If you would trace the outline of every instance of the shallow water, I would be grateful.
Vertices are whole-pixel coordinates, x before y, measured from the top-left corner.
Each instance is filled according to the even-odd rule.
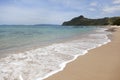
[[[34,47],[38,47],[57,42],[63,41],[63,39],[67,39],[78,34],[80,35],[81,34],[85,34],[87,31],[87,33],[95,29],[94,27],[90,28],[91,27],[78,27],[76,28],[72,26],[68,27],[62,26],[49,26],[51,25],[45,26],[31,26],[33,25],[25,26],[19,26],[21,25],[15,26],[10,25],[12,26],[2,26],[1,24],[0,29],[0,52],[1,56],[3,53],[4,55],[8,53],[16,53],[16,52],[24,50],[25,51],[30,49]]]
[[[13,36],[13,37],[5,40],[7,41],[7,40],[11,42],[10,40],[14,39],[13,43],[17,43],[15,44],[13,45],[18,45],[21,47],[25,45],[20,45],[23,44],[27,45],[38,43],[36,44],[42,45],[40,44],[46,41],[46,42],[50,42],[51,44],[47,46],[22,52],[22,53],[17,54],[13,54],[5,58],[0,59],[0,80],[41,80],[59,71],[63,70],[67,63],[72,61],[76,59],[78,56],[86,54],[88,51],[89,50],[100,46],[109,42],[111,42],[110,41],[107,36],[107,35],[111,33],[103,31],[105,30],[104,28],[90,27],[81,27],[77,28],[71,27],[51,26],[40,27],[38,26],[34,28],[32,25],[30,28],[32,27],[31,31],[30,32],[29,27],[25,28],[25,30],[23,26],[21,27],[17,27],[17,31],[15,26],[15,29],[15,30],[11,30],[10,31],[11,27],[8,32],[20,31],[24,31],[26,33],[27,29],[30,34],[32,32],[32,34],[31,35],[35,36],[34,37],[30,37],[29,38],[24,35],[20,33],[22,36],[17,35],[19,34],[13,34],[15,35],[15,39],[14,36],[11,34],[7,34],[12,36]],[[57,40],[63,40],[67,38],[71,39],[73,36],[77,36],[75,35],[79,35],[80,38],[74,39],[70,41],[62,42],[57,43]],[[40,32],[45,34],[36,33],[33,32],[34,30]],[[26,39],[23,39],[23,40],[20,38],[20,40],[15,40],[19,38],[17,37],[22,37]],[[11,45],[12,44],[8,42],[10,46],[15,47]],[[28,40],[29,44],[25,44]],[[34,42],[34,41],[32,42],[33,39],[35,39],[35,43]],[[40,35],[41,36],[43,36],[42,40],[41,38]],[[48,31],[48,33],[44,33],[47,31]],[[6,34],[4,32],[4,31],[2,33]],[[6,50],[6,48],[2,50]],[[49,36],[52,35],[53,37]],[[13,29],[14,29],[14,27],[12,27]],[[48,37],[46,37],[47,34]],[[19,41],[20,44],[18,44]],[[16,48],[19,49],[19,47]],[[6,29],[7,30],[8,26]],[[43,28],[43,33],[42,31]],[[43,37],[45,36],[45,38]],[[85,36],[82,36],[83,35]],[[83,37],[80,37],[81,36]]]

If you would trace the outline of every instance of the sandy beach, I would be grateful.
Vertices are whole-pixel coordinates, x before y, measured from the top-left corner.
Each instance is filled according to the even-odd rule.
[[[112,38],[112,42],[109,43],[100,47],[94,49],[89,51],[87,54],[79,57],[74,61],[68,64],[67,65],[63,71],[59,72],[58,73],[53,75],[54,76],[51,76],[44,80],[120,80],[120,28],[116,28],[118,29],[114,32],[113,33]]]

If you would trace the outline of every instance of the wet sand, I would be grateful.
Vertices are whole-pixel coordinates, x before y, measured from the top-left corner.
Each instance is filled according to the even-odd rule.
[[[118,29],[114,32],[113,31],[112,42],[109,43],[98,48],[96,48],[92,50],[91,50],[85,55],[79,57],[74,61],[68,64],[67,65],[64,70],[55,74],[51,76],[44,80],[120,80],[120,28],[116,28]]]

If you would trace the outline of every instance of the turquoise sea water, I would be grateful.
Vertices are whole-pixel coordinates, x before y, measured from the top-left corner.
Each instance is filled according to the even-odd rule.
[[[18,25],[20,26],[0,26],[0,57],[3,57],[1,58],[0,59],[0,80],[43,80],[48,77],[64,69],[67,63],[68,63],[76,59],[77,57],[85,54],[90,50],[100,46],[108,43],[111,40],[106,36],[111,33],[104,31],[106,30],[105,28],[90,26],[81,26],[77,27],[71,26],[49,26],[51,25],[45,26],[22,26]],[[15,54],[9,54],[8,56],[8,53],[17,53]],[[19,52],[19,51],[23,51],[24,52]],[[36,47],[36,48],[33,47],[37,46]]]
[[[69,26],[70,27],[64,26],[53,26],[49,25],[45,26],[41,26],[25,25],[26,26],[22,25],[21,26],[19,25],[14,26],[10,25],[9,26],[5,25],[1,25],[0,28],[0,54],[10,53],[14,53],[17,51],[15,50],[20,51],[24,49],[28,49],[36,46],[38,47],[46,44],[49,44],[62,41],[63,39],[67,39],[77,35],[84,34],[89,32],[95,29],[95,27],[89,27],[91,26],[87,27],[83,26],[79,27]]]

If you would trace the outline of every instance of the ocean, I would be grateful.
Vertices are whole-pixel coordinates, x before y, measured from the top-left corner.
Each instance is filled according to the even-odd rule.
[[[107,43],[110,42],[110,39],[106,36],[112,33],[108,32],[105,32],[106,28],[95,26],[70,26],[50,25],[1,25],[0,28],[0,80],[42,80],[47,77],[52,75],[62,70],[63,70],[67,63],[68,63],[76,59],[78,56],[86,54],[88,51],[94,48],[98,47]]]

